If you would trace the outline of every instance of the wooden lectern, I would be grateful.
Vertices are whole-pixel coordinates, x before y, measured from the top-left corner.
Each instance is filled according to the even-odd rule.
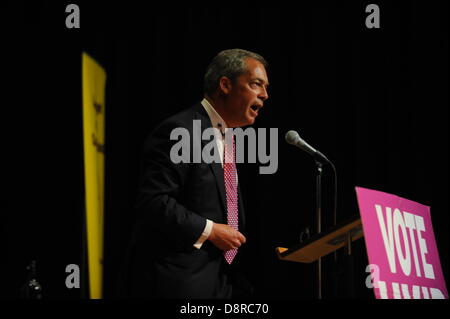
[[[314,236],[305,242],[294,246],[290,248],[277,247],[276,249],[279,259],[284,260],[305,263],[311,263],[328,254],[336,250],[345,246],[349,249],[349,254],[351,254],[351,242],[363,237],[363,231],[360,216],[344,223],[338,225],[325,232]]]
[[[351,256],[351,243],[356,240],[363,237],[363,230],[360,217],[358,216],[337,225],[325,232],[323,232],[312,237],[306,241],[290,248],[277,247],[276,251],[279,259],[303,263],[311,263],[317,261],[318,263],[318,276],[317,280],[318,292],[318,298],[322,299],[321,284],[321,258],[345,246],[347,250],[347,254]]]

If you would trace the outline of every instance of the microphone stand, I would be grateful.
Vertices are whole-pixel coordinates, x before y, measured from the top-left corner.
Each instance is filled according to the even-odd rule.
[[[316,160],[316,189],[316,228],[317,234],[321,234],[321,209],[322,211],[321,204],[321,186],[322,170],[323,164]],[[322,261],[320,257],[317,262],[317,291],[318,299],[322,299]]]
[[[321,188],[322,181],[323,163],[318,160],[315,160],[316,166],[316,228],[317,234],[321,234],[322,222],[322,186]],[[334,165],[331,161],[327,160],[328,164],[332,167],[334,174],[334,193],[333,222],[333,226],[336,226],[337,222],[337,176],[336,169]],[[322,299],[322,260],[320,257],[317,262],[317,293],[318,299]],[[334,261],[337,265],[337,253],[335,250],[334,255]]]
[[[333,226],[336,226],[337,204],[337,176],[334,164],[330,161],[321,153],[313,148],[300,138],[297,132],[293,131],[288,131],[285,138],[288,143],[298,147],[314,157],[316,165],[316,230],[318,235],[321,234],[322,212],[322,199],[321,201],[322,194],[321,185],[323,162],[330,164],[332,166],[334,174],[334,198],[333,221]],[[318,299],[322,299],[322,261],[319,257],[317,264],[317,291]],[[337,254],[335,250],[334,255],[335,264],[337,261]]]

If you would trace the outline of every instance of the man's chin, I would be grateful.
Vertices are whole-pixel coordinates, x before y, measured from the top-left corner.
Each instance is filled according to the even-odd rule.
[[[248,126],[254,124],[256,117],[247,116],[247,118],[246,116],[244,120],[243,118],[243,121],[238,124],[240,125],[235,125],[231,127],[243,127]]]
[[[248,117],[246,120],[246,123],[243,125],[241,126],[248,126],[254,124],[256,118],[252,117]]]

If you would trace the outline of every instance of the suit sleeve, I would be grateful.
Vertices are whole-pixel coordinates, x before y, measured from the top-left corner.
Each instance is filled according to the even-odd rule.
[[[165,122],[154,131],[144,145],[142,158],[141,179],[136,206],[138,210],[139,218],[146,226],[149,231],[157,232],[166,240],[186,249],[192,247],[200,237],[206,225],[206,219],[192,211],[188,210],[183,204],[183,192],[189,173],[189,163],[173,163],[170,158],[170,151],[173,145],[179,141],[170,141],[170,134],[172,129],[183,126],[175,122]]]

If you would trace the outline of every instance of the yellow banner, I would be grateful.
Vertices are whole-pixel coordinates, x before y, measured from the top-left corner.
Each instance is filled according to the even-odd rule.
[[[106,74],[105,70],[92,58],[87,53],[82,53],[82,80],[83,102],[83,122],[85,190],[86,225],[89,280],[89,290],[91,299],[102,299],[103,256],[104,222],[104,154],[105,132],[105,96]]]

